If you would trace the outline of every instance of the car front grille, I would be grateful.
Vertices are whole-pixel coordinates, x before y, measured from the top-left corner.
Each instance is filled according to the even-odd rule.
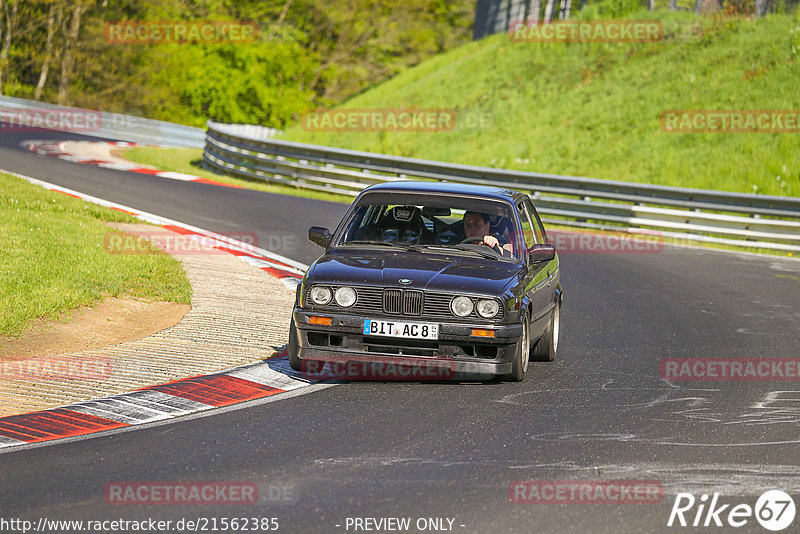
[[[390,314],[400,314],[403,308],[403,299],[402,290],[396,289],[386,289],[383,293],[383,312]]]
[[[399,314],[410,316],[417,316],[421,315],[423,310],[424,296],[422,291],[413,290],[391,289],[385,289],[383,292],[383,311],[388,314],[398,315]]]
[[[450,309],[450,303],[458,294],[434,292],[396,288],[365,287],[351,286],[357,291],[357,301],[351,308],[341,308],[335,305],[321,306],[312,305],[307,299],[309,308],[316,309],[334,309],[342,311],[368,314],[419,317],[427,319],[457,319]],[[481,318],[474,311],[464,319],[492,322],[503,320],[503,306],[497,316],[489,320]]]
[[[405,290],[404,292],[403,309],[403,315],[421,315],[423,310],[424,295],[422,291]]]

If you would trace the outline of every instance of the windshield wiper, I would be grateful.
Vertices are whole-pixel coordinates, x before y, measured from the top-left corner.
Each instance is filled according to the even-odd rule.
[[[445,251],[474,253],[483,257],[491,259],[499,260],[498,256],[489,252],[485,252],[479,249],[471,248],[467,248],[459,244],[454,245],[436,244],[426,244],[422,245],[415,245],[414,248],[430,248]]]
[[[402,250],[418,250],[422,248],[429,248],[446,251],[447,250],[454,252],[464,252],[473,253],[485,258],[499,260],[498,256],[490,252],[485,252],[479,249],[473,248],[468,248],[459,244],[455,245],[433,244],[408,244],[396,242],[370,241],[368,240],[356,240],[343,243],[339,246],[356,245],[368,245],[385,246],[404,249]]]
[[[395,242],[372,241],[364,240],[357,240],[353,241],[348,241],[342,244],[342,246],[364,244],[369,245],[386,246],[398,248],[401,248],[405,250],[412,250],[413,246],[407,244]]]
[[[465,248],[468,246],[459,244],[453,247],[455,249],[474,253],[486,258],[497,260],[499,261],[499,256],[496,254],[488,252],[475,248]]]

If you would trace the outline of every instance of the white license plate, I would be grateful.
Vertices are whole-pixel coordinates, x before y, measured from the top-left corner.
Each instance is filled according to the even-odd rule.
[[[438,340],[438,324],[422,323],[414,323],[366,319],[365,318],[363,331],[364,335],[381,336],[421,339]]]

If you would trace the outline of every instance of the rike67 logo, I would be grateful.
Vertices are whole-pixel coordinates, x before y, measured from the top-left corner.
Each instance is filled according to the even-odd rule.
[[[709,495],[703,494],[698,500],[691,493],[677,493],[667,524],[668,527],[677,526],[707,527],[711,526],[740,528],[750,523],[753,518],[764,528],[771,531],[780,531],[785,529],[793,523],[796,511],[795,504],[791,496],[781,490],[771,490],[762,494],[756,502],[754,508],[747,504],[743,503],[735,505],[719,503],[719,493],[714,493],[709,503]]]

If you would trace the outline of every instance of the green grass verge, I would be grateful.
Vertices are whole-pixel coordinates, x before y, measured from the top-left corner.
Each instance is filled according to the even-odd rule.
[[[299,124],[286,130],[283,138],[294,141],[472,165],[686,187],[800,197],[800,156],[797,133],[669,133],[662,130],[660,117],[664,110],[799,109],[800,101],[797,82],[800,78],[800,19],[786,15],[773,15],[758,19],[705,17],[666,11],[630,13],[630,19],[656,18],[664,22],[665,40],[652,43],[514,43],[505,32],[468,44],[431,59],[344,103],[344,108],[444,108],[456,111],[457,125],[453,131],[429,132],[331,132],[305,131]]]
[[[201,166],[203,150],[198,148],[133,147],[120,152],[120,156],[133,162],[156,167],[160,169],[199,176],[217,181],[255,190],[278,194],[303,197],[350,204],[354,198],[344,195],[313,191],[257,180],[252,180],[214,173]]]
[[[41,188],[16,177],[0,173],[0,188],[3,192],[0,202],[0,329],[0,335],[17,336],[36,318],[59,318],[63,312],[82,306],[86,306],[106,297],[131,296],[152,300],[190,303],[192,289],[185,272],[177,260],[153,247],[153,254],[129,255],[108,254],[104,246],[104,236],[113,230],[104,222],[142,222],[126,214]]]

